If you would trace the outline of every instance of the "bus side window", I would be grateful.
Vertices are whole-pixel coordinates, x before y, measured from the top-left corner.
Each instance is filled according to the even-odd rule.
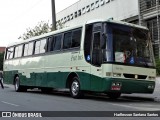
[[[34,42],[30,42],[28,45],[28,56],[33,54],[33,48]]]
[[[62,39],[62,34],[58,35],[57,34],[54,38],[53,43],[53,51],[60,50],[61,49],[61,45],[62,41],[61,43]]]
[[[40,49],[39,53],[45,53],[47,49],[47,40],[46,39],[42,39],[41,41],[40,39]]]
[[[82,30],[80,29],[75,29],[77,30],[73,30],[72,35],[72,47],[71,45],[72,48],[76,47],[80,47],[81,33]]]
[[[16,46],[15,49],[15,53],[14,58],[17,58],[22,57],[23,47],[23,45],[18,45],[20,46]]]
[[[20,45],[18,48],[17,58],[18,57],[22,57],[23,47],[23,45]]]
[[[29,44],[28,43],[24,45],[24,51],[23,56],[27,56],[28,54],[28,50]]]
[[[9,59],[12,59],[14,57],[15,51],[15,47],[13,47],[11,51],[11,53]]]
[[[71,42],[72,32],[68,32],[64,34],[63,45],[63,49],[66,49],[71,48]]]
[[[53,37],[49,37],[48,40],[48,51],[47,49],[48,52],[53,51],[53,45],[54,37],[52,36]]]
[[[35,47],[34,54],[39,54],[40,52],[40,41],[36,41],[35,43]]]
[[[12,48],[8,48],[7,51],[6,59],[12,59],[13,58],[14,48],[15,47],[10,47]]]
[[[14,58],[17,58],[18,56],[18,45],[17,47],[16,45],[15,50]]]

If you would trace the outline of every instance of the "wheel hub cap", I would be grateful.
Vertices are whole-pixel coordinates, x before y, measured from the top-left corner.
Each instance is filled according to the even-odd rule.
[[[72,85],[72,91],[73,95],[77,95],[79,90],[79,83],[77,82],[73,82]]]

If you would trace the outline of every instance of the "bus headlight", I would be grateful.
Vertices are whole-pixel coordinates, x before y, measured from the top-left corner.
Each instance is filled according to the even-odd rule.
[[[121,77],[121,73],[113,73],[113,77]]]
[[[149,76],[149,78],[148,76],[149,80],[156,80],[156,77]]]

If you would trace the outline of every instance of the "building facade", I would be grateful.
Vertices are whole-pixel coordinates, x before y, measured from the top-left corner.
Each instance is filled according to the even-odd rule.
[[[123,20],[129,22],[138,22],[138,0],[79,0],[79,1],[65,9],[58,13],[56,17],[57,19],[57,26],[61,26],[61,24],[65,26],[71,26],[77,24],[83,23],[89,20],[98,19],[107,19],[112,18],[115,20]]]
[[[89,20],[98,19],[107,19],[112,18],[115,20],[119,20],[142,25],[148,27],[150,31],[153,45],[154,53],[155,57],[160,58],[160,16],[159,18],[160,10],[160,0],[79,0],[79,1],[65,9],[58,13],[56,17],[57,17],[57,24],[58,28],[70,26],[83,23]]]
[[[139,20],[140,24],[148,27],[150,31],[152,40],[153,46],[155,57],[160,58],[160,0],[139,0],[139,14],[140,12],[139,16]]]

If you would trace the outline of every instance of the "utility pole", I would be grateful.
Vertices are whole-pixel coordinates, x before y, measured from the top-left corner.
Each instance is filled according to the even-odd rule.
[[[51,4],[52,12],[52,29],[53,31],[56,30],[56,17],[55,4],[55,0],[51,0]]]

